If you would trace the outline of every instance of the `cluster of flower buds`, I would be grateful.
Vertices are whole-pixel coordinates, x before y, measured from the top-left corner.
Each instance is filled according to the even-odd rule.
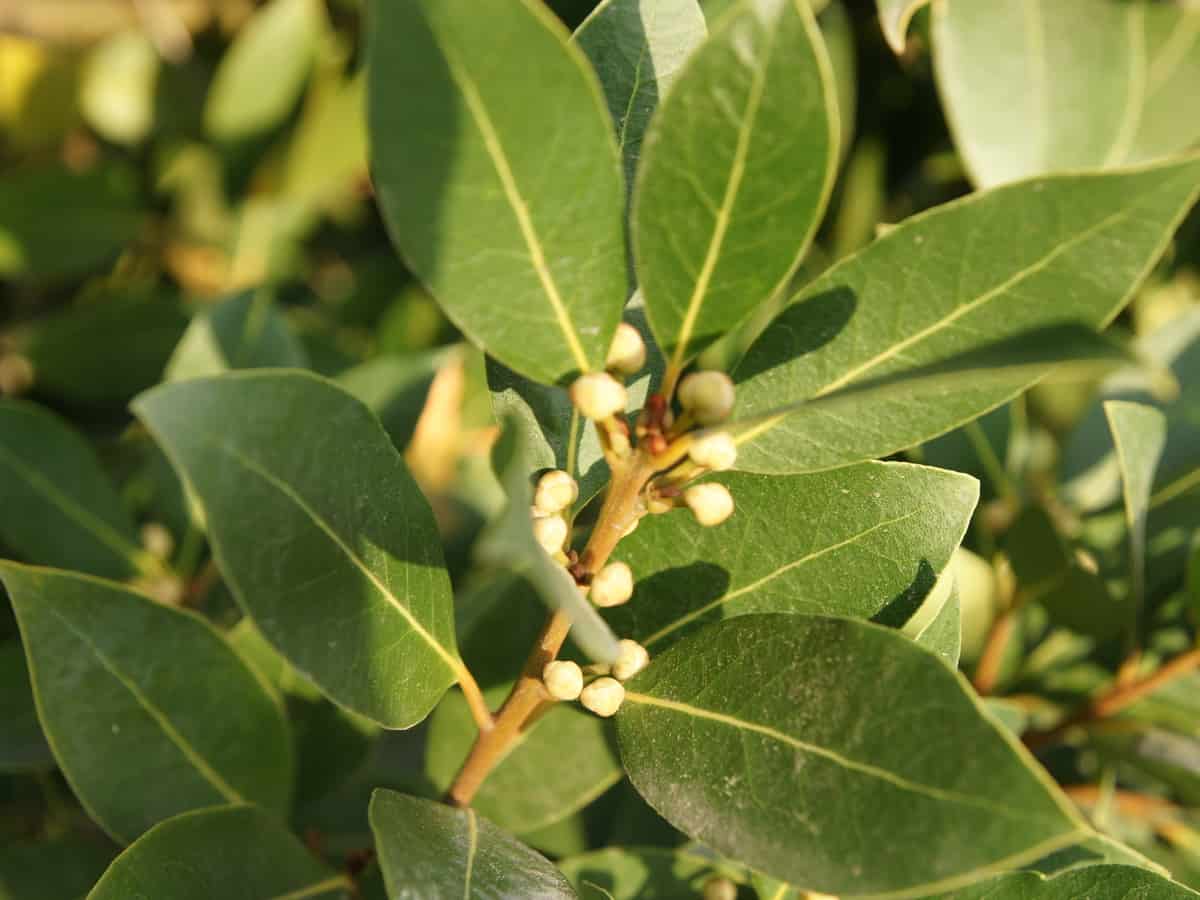
[[[562,551],[570,529],[563,513],[568,510],[578,497],[578,485],[566,471],[552,470],[542,475],[536,486],[532,511],[534,536],[540,546],[553,557]]]
[[[645,648],[637,642],[623,638],[618,644],[618,656],[608,670],[609,674],[594,679],[585,685],[583,669],[575,662],[567,660],[554,660],[545,666],[542,673],[542,680],[548,694],[556,700],[564,701],[578,700],[586,709],[602,717],[610,717],[618,711],[625,697],[625,691],[622,683],[632,678],[648,665],[650,658]]]

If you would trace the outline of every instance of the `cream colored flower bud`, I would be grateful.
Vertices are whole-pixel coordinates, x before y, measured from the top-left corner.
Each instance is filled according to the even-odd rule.
[[[734,511],[733,497],[725,486],[711,482],[691,486],[683,494],[684,501],[692,512],[697,522],[706,527],[715,526],[725,521]]]
[[[737,456],[737,447],[732,437],[723,431],[699,436],[693,440],[688,449],[689,456],[694,463],[716,471],[728,470],[733,467]]]
[[[562,701],[573,701],[579,697],[583,688],[583,674],[579,665],[573,661],[555,660],[546,665],[543,670],[542,679],[547,690],[554,699]]]
[[[173,552],[175,545],[174,538],[165,526],[157,522],[149,522],[142,526],[141,533],[142,545],[151,555],[160,560],[167,560]]]
[[[629,600],[633,592],[633,576],[629,566],[621,562],[613,562],[601,569],[593,578],[589,593],[593,603],[601,607],[613,607],[623,604]]]
[[[574,479],[566,472],[561,470],[551,470],[542,475],[537,484],[534,497],[534,508],[544,515],[550,515],[561,512],[571,506],[578,496],[578,486]]]
[[[582,690],[579,700],[585,708],[602,717],[610,717],[616,713],[624,700],[625,692],[621,684],[612,677],[602,677],[593,681]]]
[[[621,639],[618,644],[619,648],[618,656],[612,667],[612,675],[621,682],[627,681],[647,666],[650,659],[647,651],[641,644],[629,639]]]
[[[590,373],[579,377],[570,387],[570,400],[583,416],[595,420],[602,420],[625,411],[627,403],[627,394],[623,385],[607,373]]]
[[[703,425],[716,424],[728,418],[732,411],[735,399],[735,390],[732,380],[724,373],[716,371],[704,371],[690,374],[680,382],[678,390],[679,401],[683,409],[691,413],[696,422]]]
[[[645,365],[647,353],[644,340],[636,328],[628,323],[621,322],[616,331],[606,359],[606,368],[624,375],[632,375],[641,370]]]
[[[568,531],[568,527],[564,517],[557,515],[534,519],[533,526],[534,536],[538,543],[546,552],[552,556],[562,550]]]
[[[706,881],[703,890],[703,900],[736,900],[737,894],[737,887],[730,879],[723,877],[714,877]]]

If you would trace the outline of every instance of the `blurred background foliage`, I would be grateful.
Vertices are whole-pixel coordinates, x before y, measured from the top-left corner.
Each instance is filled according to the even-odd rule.
[[[132,549],[107,572],[65,522],[46,548],[34,524],[0,512],[0,555],[135,579],[165,602],[187,604],[232,629],[239,646],[266,668],[283,665],[239,617],[207,554],[202,526],[165,459],[130,417],[127,402],[159,381],[260,365],[305,366],[334,379],[375,409],[432,501],[445,535],[453,577],[466,579],[466,549],[499,497],[485,460],[494,426],[481,355],[465,344],[391,248],[372,197],[365,138],[361,0],[0,0],[0,390],[10,404],[33,404],[71,496],[89,495]],[[1149,397],[1133,377],[1099,385],[1047,387],[907,456],[981,477],[984,498],[955,570],[963,604],[964,664],[1010,722],[1034,723],[1052,704],[1075,705],[1128,659],[1126,643],[1082,607],[1123,588],[1124,533],[1112,453],[1098,397]],[[822,3],[821,23],[838,75],[846,144],[837,193],[800,281],[868,243],[881,228],[970,190],[939,103],[923,17],[899,59],[884,43],[871,1]],[[1200,599],[1200,554],[1194,539],[1200,510],[1200,217],[1195,212],[1117,326],[1173,370],[1185,390],[1170,408],[1171,434],[1149,525],[1148,610],[1137,639],[1147,666],[1193,645]],[[1083,744],[1057,747],[1046,762],[1103,827],[1169,866],[1178,878],[1200,888],[1200,677],[1193,673],[1143,701]],[[11,611],[0,603],[0,898],[82,896],[114,852],[73,799],[40,735]],[[350,865],[371,842],[364,817],[369,789],[383,783],[431,794],[420,763],[422,730],[386,736],[334,707],[280,669],[301,759],[293,824],[313,847]],[[552,854],[577,852],[600,841],[670,845],[681,840],[622,783],[590,808],[522,838]],[[770,310],[705,355],[708,366],[733,358],[769,319]],[[573,27],[591,10],[591,0],[555,0],[550,5]],[[998,620],[1010,637],[997,645]]]

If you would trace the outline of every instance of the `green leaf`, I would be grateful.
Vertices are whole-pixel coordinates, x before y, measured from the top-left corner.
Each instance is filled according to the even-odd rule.
[[[7,841],[0,851],[0,897],[4,900],[45,900],[51,898],[66,900],[83,900],[113,858],[114,852],[105,841],[72,836],[34,842]]]
[[[575,897],[568,883],[551,863],[470,809],[459,809],[381,789],[371,795],[370,820],[381,865],[390,897],[502,898],[506,897],[550,900]]]
[[[455,649],[451,591],[431,510],[377,419],[358,401],[328,381],[304,372],[250,371],[165,385],[139,397],[133,405],[202,504],[217,561],[236,598],[264,635],[295,666],[337,702],[390,728],[406,728],[422,720],[464,669]]]
[[[570,704],[559,703],[522,731],[520,742],[506,755],[488,777],[470,805],[504,830],[519,834],[544,828],[583,808],[620,780],[623,774],[607,722]],[[445,793],[479,733],[463,697],[457,692],[448,695],[431,717],[426,756],[426,771],[438,793]],[[490,708],[498,708],[508,692],[507,684],[484,692]]]
[[[308,367],[307,354],[267,291],[253,290],[235,295],[193,319],[167,365],[165,380],[174,381],[220,374],[229,370],[270,367]]]
[[[581,50],[570,43],[560,23],[536,0],[402,0],[379,4],[370,20],[369,127],[374,180],[380,205],[394,241],[410,268],[422,279],[460,329],[507,366],[536,381],[561,384],[578,372],[601,369],[626,296],[625,253],[622,225],[624,199],[618,154],[601,90]],[[531,90],[530,71],[537,71],[536,90]]]
[[[572,622],[572,638],[587,655],[599,662],[612,662],[616,657],[618,648],[615,636],[590,602],[586,599],[564,567],[550,557],[534,538],[530,513],[532,494],[530,480],[533,470],[525,455],[526,440],[521,437],[523,426],[518,418],[511,416],[504,421],[502,434],[493,451],[493,458],[508,499],[505,509],[480,537],[475,550],[477,558],[485,565],[520,575],[530,583],[548,608],[563,610]]]
[[[803,289],[754,344],[732,374],[738,385],[737,418],[747,419],[789,405],[819,398],[871,378],[880,386],[904,372],[929,367],[928,395],[898,389],[892,394],[821,413],[819,405],[789,417],[741,447],[738,466],[751,471],[782,472],[833,467],[863,458],[891,453],[946,432],[1007,401],[1035,382],[1038,376],[1022,367],[977,381],[967,376],[971,352],[1009,340],[1009,362],[1053,354],[1054,345],[1029,346],[1015,336],[1072,322],[1098,328],[1118,314],[1200,191],[1200,157],[1181,162],[1120,173],[1047,178],[973,195],[911,218]],[[937,380],[937,365],[957,357],[961,372],[956,384]],[[1001,356],[990,364],[1003,369]]]
[[[957,668],[961,651],[962,636],[960,599],[952,568],[947,568],[939,577],[933,588],[917,610],[901,630],[906,635],[939,656],[952,668]]]
[[[629,603],[605,612],[617,633],[633,638],[657,653],[699,624],[756,612],[799,612],[868,617],[885,614],[898,626],[908,619],[944,569],[967,528],[977,498],[978,482],[965,475],[907,464],[874,462],[824,473],[780,478],[728,473],[714,479],[728,487],[736,503],[735,515],[718,529],[701,529],[684,510],[645,518],[634,533],[623,539],[616,554],[633,570],[636,592]]]
[[[894,631],[860,621],[795,615],[753,615],[715,624],[675,645],[630,682],[617,722],[622,759],[637,790],[670,822],[717,851],[797,886],[840,895],[913,896],[968,884],[990,873],[1030,861],[1086,835],[1084,824],[1024,749],[984,711],[963,680],[929,653]]]
[[[195,614],[167,607],[112,583],[84,575],[3,563],[0,572],[16,612],[28,658],[39,717],[59,765],[86,809],[114,838],[127,843],[159,821],[183,811],[221,803],[251,801],[282,813],[289,800],[292,764],[288,732],[279,700],[208,623]]]
[[[1177,112],[1200,92],[1200,10],[1187,10],[1176,4],[1082,0],[1027,0],[1021,3],[934,3],[933,40],[937,80],[957,147],[975,181],[984,187],[1051,172],[1107,168],[1156,159],[1187,149],[1200,141],[1200,120]]]
[[[690,54],[704,41],[706,34],[705,18],[696,0],[602,0],[574,33],[573,39],[588,57],[599,78],[616,132],[618,146],[623,160],[627,186],[631,189],[640,156],[643,138],[653,113]]]
[[[691,357],[737,326],[787,282],[808,246],[830,193],[838,159],[837,107],[829,60],[806,0],[743,0],[714,24],[708,39],[688,60],[647,131],[633,204],[633,243],[637,272],[652,329],[675,374]]]
[[[249,806],[228,806],[185,813],[163,822],[145,834],[116,859],[90,893],[87,900],[149,900],[154,897],[181,900],[299,900],[348,900],[354,895],[349,877],[335,873],[319,861],[292,835],[265,812]]]
[[[1018,873],[997,878],[968,888],[930,896],[925,900],[1075,900],[1080,897],[1089,900],[1129,900],[1134,897],[1152,898],[1156,900],[1186,900],[1200,896],[1192,890],[1146,870],[1129,866],[1097,865],[1073,869],[1048,879],[1036,873]]]
[[[378,418],[397,448],[404,448],[410,441],[425,405],[429,389],[438,370],[444,365],[453,364],[455,350],[448,351],[440,349],[409,355],[389,354],[379,356],[339,373],[334,381],[364,403]]]
[[[822,10],[817,11],[820,4],[811,2],[830,62],[837,102],[837,116],[839,123],[839,161],[845,160],[854,142],[854,131],[857,112],[857,95],[858,85],[854,27],[851,17],[842,2],[831,2]]]
[[[204,107],[205,130],[218,141],[238,141],[253,137],[282,123],[296,106],[315,60],[324,19],[323,5],[317,0],[270,0],[243,26],[216,71]]]
[[[121,144],[137,144],[143,140],[154,124],[155,91],[159,73],[160,57],[150,37],[138,28],[117,32],[103,41],[90,52],[83,70],[79,101],[82,113],[88,124],[108,140]]]
[[[1104,404],[1105,414],[1109,422],[1122,474],[1125,511],[1129,532],[1131,574],[1134,602],[1139,608],[1144,600],[1146,521],[1156,470],[1166,442],[1166,418],[1162,412],[1150,406],[1124,401],[1109,401]]]
[[[907,30],[918,10],[926,4],[929,0],[876,0],[880,25],[887,43],[898,56],[905,51]]]
[[[4,729],[0,736],[0,772],[16,772],[46,770],[54,768],[54,759],[38,721],[22,645],[17,640],[5,640],[0,645],[0,721],[4,722]]]
[[[36,405],[18,400],[0,400],[0,495],[5,499],[0,509],[0,540],[27,561],[117,578],[127,577],[152,567],[152,560],[139,544],[134,524],[90,446],[60,418]]]
[[[560,860],[559,867],[574,886],[581,900],[677,900],[682,897],[702,897],[705,884],[713,877],[723,877],[738,883],[746,883],[746,872],[739,867],[688,851],[656,848],[621,848],[611,847]]]

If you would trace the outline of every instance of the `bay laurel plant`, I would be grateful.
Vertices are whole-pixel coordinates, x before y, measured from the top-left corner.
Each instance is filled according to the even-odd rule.
[[[176,473],[181,505],[242,617],[229,629],[180,607],[163,554],[144,546],[90,448],[34,403],[0,404],[4,541],[23,562],[0,562],[25,652],[4,665],[30,682],[47,749],[89,817],[123,847],[88,896],[97,900],[221,898],[916,897],[1034,900],[1197,897],[1162,864],[1121,841],[1113,817],[1135,804],[1149,844],[1197,839],[1181,806],[1196,802],[1195,721],[1161,698],[1152,728],[1118,715],[1195,668],[1196,585],[1182,578],[1196,523],[1195,421],[1170,406],[1199,331],[1194,308],[1163,337],[1129,342],[1104,331],[1136,296],[1200,194],[1200,158],[1152,129],[1166,121],[1149,103],[1105,152],[1022,158],[1005,150],[970,91],[972,54],[1010,23],[972,24],[960,0],[931,11],[939,80],[956,139],[979,190],[907,218],[831,265],[811,255],[853,128],[818,2],[791,0],[603,0],[572,34],[540,0],[372,0],[367,18],[368,140],[374,192],[394,249],[480,356],[497,425],[478,484],[497,498],[466,549],[443,545],[444,522],[360,389],[306,371],[281,316],[240,296],[192,324],[159,385],[135,397],[131,410]],[[1067,451],[1062,491],[1020,479],[1014,424],[1027,390],[1101,380],[1100,399],[1082,417],[1085,448]],[[425,763],[399,755],[354,783],[355,811],[370,821],[366,845],[328,843],[338,815],[312,801],[307,846],[288,830],[298,783],[330,780],[364,735],[420,734]],[[879,0],[884,33],[898,51],[918,3]],[[248,335],[255,320],[254,369],[218,360],[223,333]],[[1153,49],[1174,40],[1152,10],[1118,3],[1121,16],[1145,16]]]

